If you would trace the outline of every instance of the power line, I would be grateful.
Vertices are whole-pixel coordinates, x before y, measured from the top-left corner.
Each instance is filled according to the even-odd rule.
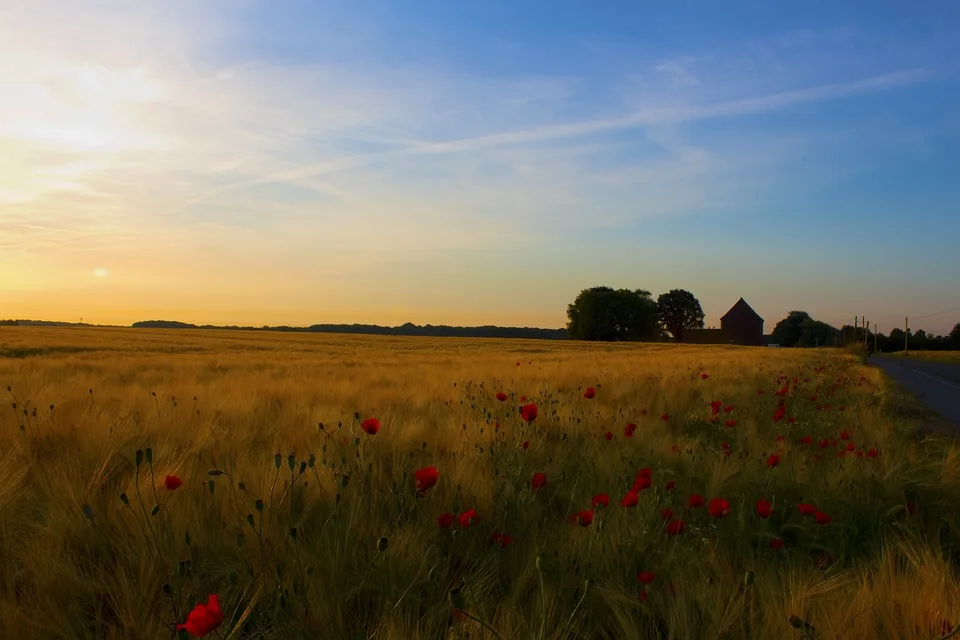
[[[915,316],[911,319],[922,319],[932,317],[946,313],[950,313],[951,312],[960,310],[960,306],[958,306],[953,308],[938,312],[921,316]]]

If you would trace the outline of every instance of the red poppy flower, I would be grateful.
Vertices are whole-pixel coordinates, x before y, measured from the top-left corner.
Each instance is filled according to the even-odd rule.
[[[799,442],[802,444],[808,445],[812,444],[813,440],[812,436],[808,435],[799,439]]]
[[[610,431],[609,431],[604,434],[605,439],[609,441],[613,440],[614,436],[614,434]]]
[[[670,480],[672,481],[668,481],[665,485],[665,489],[667,492],[671,492],[675,489],[676,485],[675,481]]]
[[[723,405],[722,401],[716,400],[711,403],[712,416],[715,416],[719,414]]]
[[[724,422],[724,426],[728,427],[732,427],[736,426],[737,422],[736,420],[731,419]]]
[[[777,435],[775,440],[777,443],[781,443],[784,442],[785,438],[785,436],[781,434],[782,435]]]
[[[632,490],[627,492],[624,496],[621,501],[621,506],[629,508],[637,506],[639,499],[639,494],[637,490]]]
[[[652,484],[652,480],[650,476],[644,475],[638,475],[632,487],[632,491],[638,492],[646,489],[650,488]]]
[[[779,465],[780,461],[780,455],[776,454],[770,454],[766,461],[767,467],[774,468]]]
[[[820,511],[817,511],[814,517],[818,525],[828,525],[833,519],[827,514]]]
[[[458,518],[458,522],[462,528],[468,528],[477,520],[476,509],[471,509],[461,514]]]
[[[517,361],[516,364],[516,366],[521,366],[521,362],[519,361]]]
[[[856,446],[854,442],[850,441],[845,448],[845,450],[851,452],[856,450]]]
[[[438,478],[438,469],[434,466],[417,469],[414,473],[415,485],[417,490],[424,491],[436,485]]]
[[[638,470],[637,477],[648,477],[648,478],[652,476],[652,470],[649,466]]]
[[[600,506],[605,508],[609,506],[609,497],[606,493],[601,493],[594,496],[591,501],[591,505],[595,508]]]
[[[491,541],[494,545],[498,546],[502,549],[506,548],[510,545],[512,541],[512,537],[506,534],[502,534],[498,532],[494,532],[491,536]]]
[[[784,418],[786,414],[786,408],[781,404],[776,410],[773,416],[773,421],[778,422]]]
[[[772,503],[768,500],[762,498],[757,500],[755,507],[758,516],[764,519],[769,518],[772,514],[773,510],[772,507]]]
[[[733,405],[729,405],[724,408],[724,412],[727,413],[732,413],[735,409]]]
[[[806,517],[814,517],[818,511],[815,506],[805,503],[800,503],[797,507],[799,513]]]
[[[797,418],[792,416],[787,419],[788,423],[793,424],[797,422]]]
[[[640,413],[641,416],[646,416],[648,413],[647,409],[642,409]]]
[[[688,500],[688,506],[691,508],[701,508],[704,504],[704,499],[702,495],[698,494],[692,494]]]
[[[527,399],[528,398],[524,395],[523,394],[520,398],[520,402],[523,403],[525,403]]]
[[[726,499],[718,498],[714,498],[709,501],[708,508],[709,514],[711,517],[719,519],[724,517],[730,513],[730,504]]]
[[[700,377],[702,380],[706,380],[707,379],[710,377],[709,374],[705,373],[701,373]]]
[[[201,637],[210,633],[220,626],[223,621],[223,614],[219,604],[219,600],[217,594],[211,594],[208,599],[207,603],[198,603],[190,612],[187,616],[186,623],[176,625],[176,631],[184,630],[195,637]]]
[[[674,520],[667,524],[666,531],[668,535],[678,535],[683,532],[685,528],[685,524],[683,520]]]
[[[536,472],[531,481],[532,488],[536,490],[546,486],[547,482],[547,478],[545,474],[541,472]]]
[[[725,451],[729,452],[730,448],[730,444],[728,442],[724,442],[721,444],[721,448]]]
[[[594,517],[594,512],[590,510],[583,510],[571,515],[570,521],[581,526],[587,526],[593,523]]]
[[[632,438],[637,428],[637,425],[633,423],[630,423],[625,426],[624,431],[624,437],[628,438]]]
[[[588,387],[585,391],[583,396],[587,399],[592,399],[595,397],[596,393],[595,389],[592,387]]]
[[[670,417],[668,413],[665,413],[661,415],[660,419],[663,421],[669,421]]]
[[[660,514],[662,519],[666,521],[671,519],[674,515],[673,509],[667,508],[663,508]]]
[[[779,538],[772,538],[769,543],[769,548],[773,550],[779,550],[783,549],[784,545],[784,541]]]
[[[653,583],[655,579],[655,573],[651,571],[640,571],[637,576],[637,580],[644,585],[648,585]]]
[[[866,453],[867,457],[874,458],[878,456],[879,455],[879,451],[875,448],[871,448]]]
[[[849,440],[850,438],[850,434],[845,430],[841,432],[840,437],[841,440]]]
[[[534,421],[538,416],[538,411],[537,407],[535,403],[530,403],[522,406],[520,413],[521,417],[524,421],[529,423]]]
[[[823,438],[819,440],[818,444],[820,448],[826,448],[830,446],[830,440],[825,438]]]
[[[380,428],[380,422],[377,418],[373,417],[365,420],[361,423],[361,427],[367,434],[372,435],[377,434]]]
[[[165,488],[169,491],[174,491],[182,485],[182,480],[177,476],[167,475],[164,480],[164,484]]]
[[[505,402],[508,398],[507,394],[503,392],[498,392],[496,395],[496,399],[501,402]]]
[[[521,448],[525,450],[529,448],[529,441],[525,441],[521,443]]]
[[[437,523],[440,528],[450,528],[456,518],[450,513],[442,513],[437,519]]]

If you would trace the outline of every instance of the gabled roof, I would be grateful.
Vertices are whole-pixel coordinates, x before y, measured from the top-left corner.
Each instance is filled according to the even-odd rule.
[[[749,305],[745,300],[741,297],[725,315],[720,319],[723,320],[731,316],[745,317],[747,315],[763,320]]]

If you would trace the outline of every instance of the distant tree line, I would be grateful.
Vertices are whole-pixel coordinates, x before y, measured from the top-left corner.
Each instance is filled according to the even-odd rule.
[[[504,327],[488,325],[473,327],[468,327],[426,324],[422,326],[411,323],[393,327],[367,324],[317,324],[306,327],[274,326],[234,326],[198,325],[174,321],[153,320],[133,323],[133,328],[246,330],[352,334],[439,337],[478,337],[501,338],[552,339],[567,339],[566,329],[548,329],[524,327]]]
[[[605,341],[660,341],[670,338],[681,341],[684,330],[703,328],[704,315],[700,303],[692,293],[679,288],[660,295],[655,301],[650,291],[642,289],[615,289],[605,286],[597,286],[582,290],[567,310],[567,331],[571,339]]]
[[[956,324],[948,335],[932,335],[921,329],[906,336],[904,329],[894,328],[888,335],[869,332],[862,326],[845,325],[838,329],[827,324],[813,319],[806,311],[790,311],[786,318],[777,323],[772,333],[773,342],[784,347],[813,347],[822,346],[837,347],[859,342],[865,343],[868,351],[895,352],[904,350],[905,346],[910,350],[924,351],[953,350],[960,350],[960,323]]]

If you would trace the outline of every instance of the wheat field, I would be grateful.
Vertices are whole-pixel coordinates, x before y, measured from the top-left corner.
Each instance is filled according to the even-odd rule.
[[[209,638],[496,638],[939,638],[959,624],[960,449],[950,437],[919,433],[907,400],[873,369],[838,351],[323,335],[290,333],[0,327],[0,638],[174,638],[193,607],[216,594],[224,618]]]

